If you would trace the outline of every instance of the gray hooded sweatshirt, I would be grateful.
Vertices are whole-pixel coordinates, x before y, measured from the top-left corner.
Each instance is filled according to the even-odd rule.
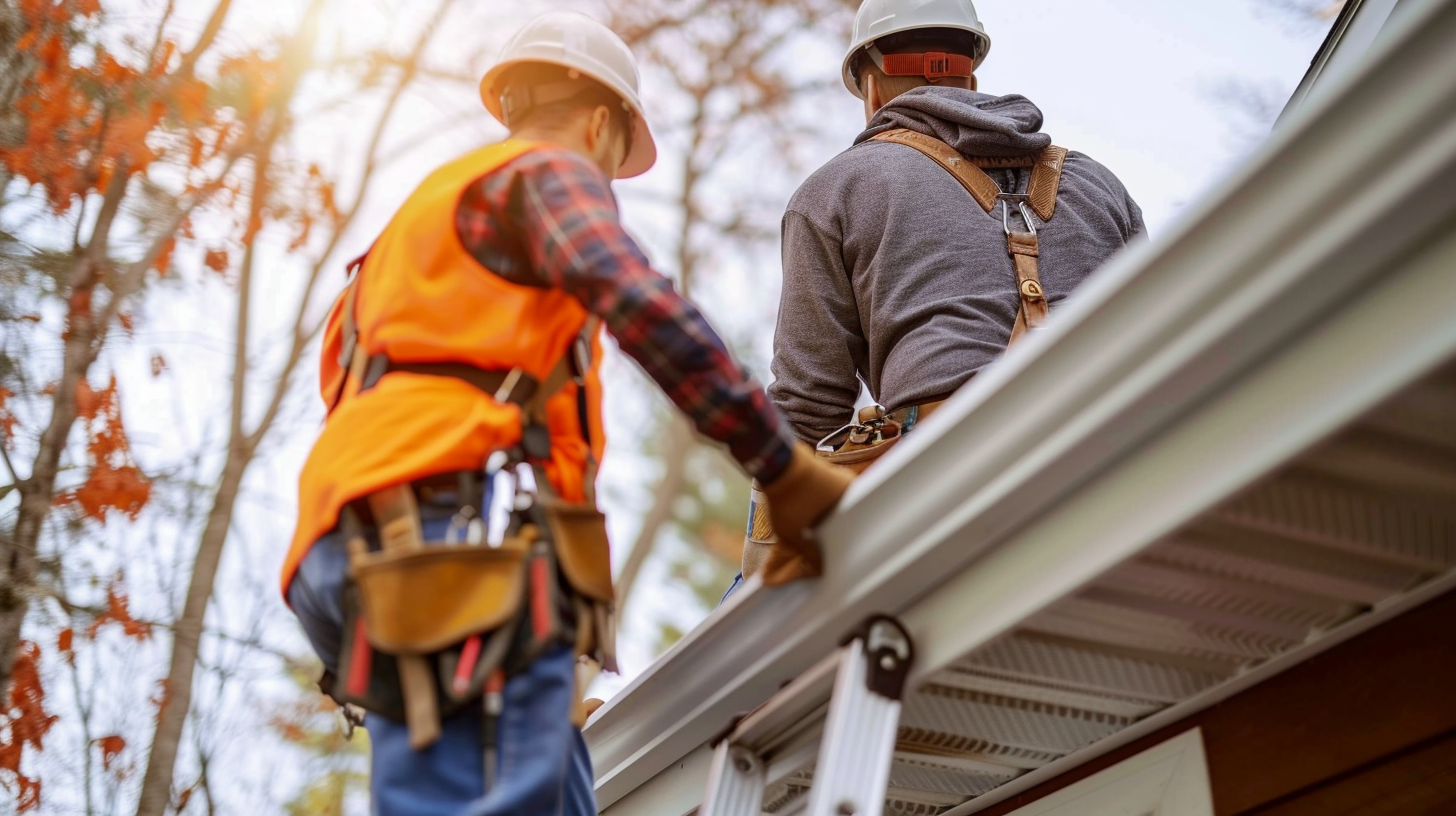
[[[886,130],[903,127],[938,137],[968,156],[1007,156],[1032,154],[1051,144],[1040,110],[1021,95],[996,97],[967,90],[929,86],[908,91],[882,108],[852,146],[811,176],[794,194],[783,220],[783,289],[777,328],[770,395],[802,438],[815,441],[851,420],[862,378],[875,401],[893,410],[946,397],[1005,350],[1019,306],[1013,262],[1008,255],[999,206],[988,215],[947,171],[910,146],[866,140]],[[1085,278],[1144,229],[1141,212],[1115,175],[1086,155],[1072,151],[1065,162],[1055,212],[1049,224],[1035,221],[1040,237],[1039,275],[1053,309]],[[993,170],[988,172],[1006,192],[1025,192],[1028,170]],[[1024,229],[1013,214],[1012,228]]]

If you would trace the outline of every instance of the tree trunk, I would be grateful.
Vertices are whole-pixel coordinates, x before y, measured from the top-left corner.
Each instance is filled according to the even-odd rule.
[[[97,321],[91,304],[101,270],[106,263],[109,233],[126,192],[128,171],[125,163],[119,163],[102,201],[88,246],[75,252],[75,263],[68,282],[68,314],[61,376],[53,394],[51,418],[41,436],[28,478],[15,473],[20,500],[14,534],[0,537],[0,699],[7,699],[19,646],[21,632],[34,588],[39,540],[53,504],[59,464],[78,413],[76,390],[95,362],[107,328]]]
[[[137,810],[138,816],[163,816],[170,802],[177,754],[190,704],[206,609],[212,595],[224,545],[229,532],[235,503],[252,451],[239,444],[240,438],[229,449],[227,461],[200,542],[184,606],[175,628],[170,664]]]
[[[40,534],[52,508],[60,459],[77,416],[76,388],[84,379],[94,358],[91,346],[95,328],[88,319],[73,320],[65,345],[62,375],[55,392],[50,420],[41,436],[29,477],[21,479],[17,473],[20,501],[14,534],[0,538],[0,700],[8,693],[21,633],[35,582]],[[89,259],[79,262],[86,270],[78,272],[78,277],[89,277]],[[89,285],[80,291],[89,292]]]
[[[214,591],[216,577],[243,477],[257,449],[255,440],[244,431],[251,310],[251,282],[256,251],[256,236],[247,242],[239,273],[230,412],[229,443],[220,483],[200,539],[184,605],[175,627],[168,673],[138,803],[137,816],[163,816],[170,802],[177,755],[191,702],[193,682],[207,607]],[[276,130],[255,156],[248,229],[260,223],[267,195],[267,180],[271,162],[271,151],[278,135]],[[277,398],[287,389],[295,356],[291,358],[275,387]]]

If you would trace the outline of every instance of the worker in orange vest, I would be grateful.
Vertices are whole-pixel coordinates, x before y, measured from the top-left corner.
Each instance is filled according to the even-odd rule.
[[[722,444],[771,497],[779,543],[761,572],[770,585],[819,574],[819,556],[809,529],[838,502],[850,478],[795,443],[787,425],[698,312],[655,272],[620,224],[609,181],[641,174],[654,164],[656,149],[639,101],[637,69],[628,47],[608,29],[582,14],[556,13],[537,18],[516,35],[480,84],[485,107],[511,131],[509,139],[467,153],[432,172],[406,200],[354,271],[327,320],[321,377],[328,418],[301,474],[298,523],[282,574],[283,592],[325,666],[325,692],[366,709],[373,753],[372,793],[377,814],[444,815],[595,813],[590,764],[578,731],[583,712],[574,674],[579,658],[593,658],[612,668],[612,596],[604,525],[592,499],[595,465],[603,446],[597,327],[601,323],[707,437]]]

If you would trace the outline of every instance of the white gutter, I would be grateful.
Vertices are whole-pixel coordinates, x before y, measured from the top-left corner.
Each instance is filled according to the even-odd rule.
[[[1340,76],[1354,70],[1362,64],[1367,53],[1376,43],[1400,0],[1347,0],[1334,22],[1326,38],[1312,60],[1308,70],[1291,96],[1280,116],[1276,127],[1286,121],[1293,111],[1302,106],[1310,96],[1336,84]]]
[[[700,761],[694,753],[735,714],[753,708],[832,649],[842,636],[869,612],[905,613],[925,630],[956,622],[908,611],[989,551],[1011,552],[1032,523],[1048,524],[1062,506],[1084,508],[1077,534],[1095,554],[1031,589],[1055,564],[1026,564],[1007,574],[1009,599],[1026,587],[1020,615],[1095,576],[1107,560],[1148,543],[1157,532],[1189,518],[1263,469],[1368,407],[1387,388],[1456,349],[1456,274],[1435,275],[1425,266],[1396,338],[1392,359],[1355,355],[1346,364],[1309,351],[1318,368],[1289,370],[1288,379],[1269,381],[1267,372],[1340,322],[1351,304],[1414,278],[1388,275],[1415,249],[1456,224],[1456,1],[1409,0],[1400,20],[1366,66],[1298,112],[1250,166],[1194,211],[1161,244],[1140,246],[1116,259],[1055,316],[1054,325],[979,377],[852,488],[843,508],[825,527],[826,577],[810,583],[740,593],[607,704],[585,731],[598,777],[599,807],[607,808],[670,766]],[[1209,416],[1198,407],[1238,398],[1237,387],[1256,387],[1266,401],[1343,383],[1377,383],[1312,417],[1279,413],[1266,435],[1282,441],[1273,450],[1246,445],[1237,426],[1209,479],[1187,480],[1200,460],[1172,457],[1168,482],[1192,488],[1150,517],[1128,541],[1110,538],[1119,507],[1087,505],[1103,479],[1177,433],[1193,433]],[[919,675],[1013,621],[965,629],[964,637],[922,645]]]

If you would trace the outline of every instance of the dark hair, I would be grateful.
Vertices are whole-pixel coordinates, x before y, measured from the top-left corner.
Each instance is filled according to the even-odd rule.
[[[611,114],[610,126],[623,136],[630,151],[633,126],[632,113],[621,96],[604,85],[572,69],[550,64],[526,63],[513,68],[504,75],[501,84],[507,94],[513,89],[527,90],[538,87],[553,86],[553,101],[532,105],[511,113],[509,126],[513,131],[530,121],[547,127],[562,126],[572,118],[600,106],[605,106]],[[564,90],[556,91],[554,86],[563,86]]]

